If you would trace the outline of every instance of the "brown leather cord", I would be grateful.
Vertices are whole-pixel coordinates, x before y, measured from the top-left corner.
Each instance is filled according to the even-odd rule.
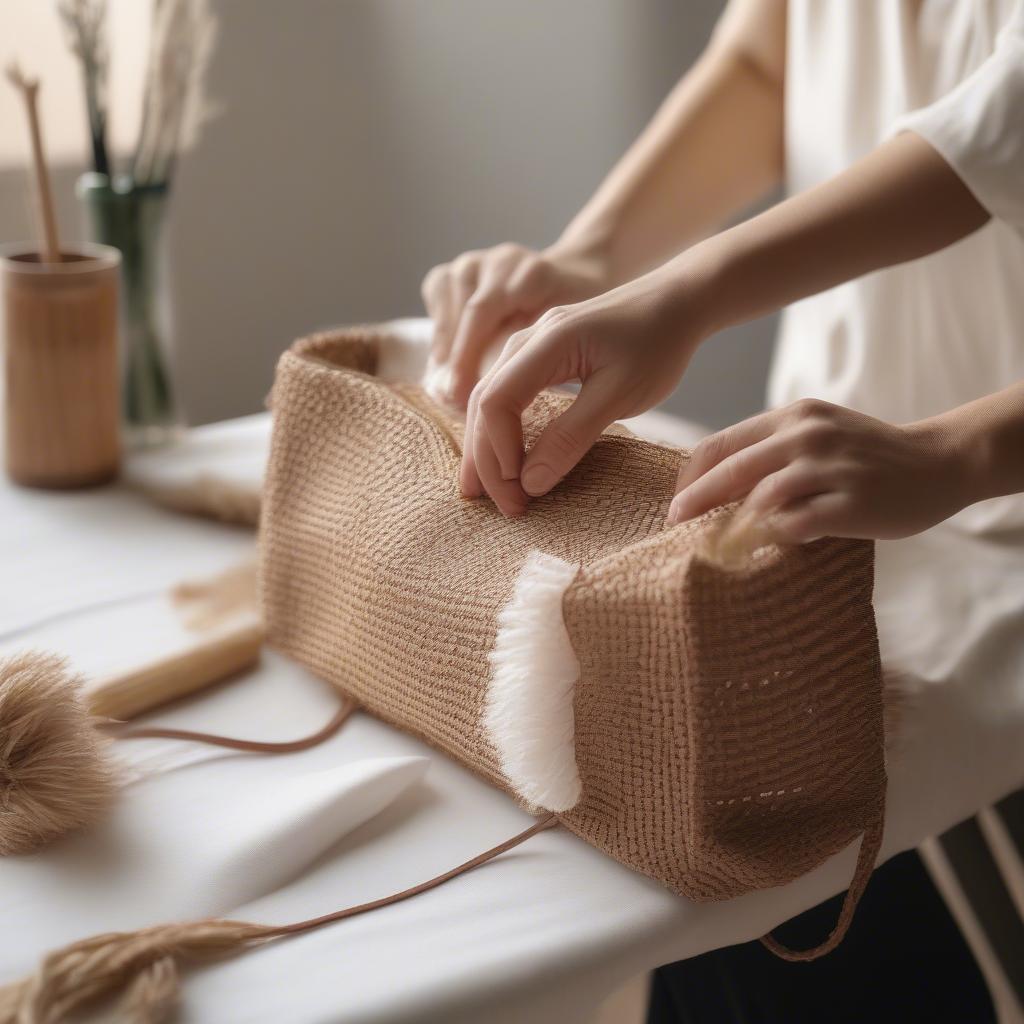
[[[292,741],[261,741],[241,739],[209,733],[159,727],[142,727],[118,732],[121,722],[101,723],[102,727],[110,729],[114,739],[148,739],[155,738],[190,741],[248,752],[275,754],[284,754],[297,752],[312,748],[335,735],[358,707],[355,702],[346,700],[331,720],[323,728],[312,734]]]
[[[555,814],[549,814],[526,830],[453,869],[401,892],[319,917],[282,926],[264,925],[225,919],[210,919],[153,926],[130,932],[108,933],[80,940],[47,955],[34,975],[0,986],[0,1021],[6,1024],[24,1020],[66,1020],[75,1009],[117,992],[125,993],[120,1009],[121,1018],[151,1024],[165,1020],[177,999],[181,968],[187,963],[205,962],[400,902],[438,886],[481,865],[559,823]]]
[[[482,853],[458,866],[428,880],[394,894],[303,921],[276,927],[271,927],[265,935],[269,938],[299,933],[397,903],[437,887],[454,878],[476,868],[521,844],[535,835],[560,824],[556,814],[550,813],[522,832]]]
[[[770,934],[763,936],[761,941],[767,949],[780,958],[792,962],[808,962],[826,954],[836,948],[845,936],[854,915],[858,903],[873,872],[881,845],[884,829],[884,798],[876,819],[863,833],[855,871],[845,897],[834,929],[822,943],[808,950],[794,950],[781,943]]]
[[[399,902],[441,885],[445,882],[465,873],[514,848],[540,832],[559,825],[558,817],[552,813],[517,835],[450,870],[398,893],[314,918],[282,926],[268,926],[263,937],[270,938],[299,933]],[[115,733],[116,739],[164,738],[193,741],[251,752],[270,753],[290,753],[310,748],[334,735],[358,707],[356,702],[347,699],[332,720],[318,732],[294,741],[272,742],[246,740],[206,733],[158,727],[146,727]]]

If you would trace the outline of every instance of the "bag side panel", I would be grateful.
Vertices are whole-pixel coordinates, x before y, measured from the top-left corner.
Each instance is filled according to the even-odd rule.
[[[694,649],[687,677],[693,759],[688,791],[694,825],[694,889],[716,899],[792,881],[846,846],[875,821],[885,790],[882,677],[873,609],[873,543],[859,540],[827,539],[780,551],[740,572],[729,572],[697,560],[690,566],[684,598]]]
[[[791,881],[852,841],[872,818],[885,785],[878,650],[871,602],[873,551],[870,543],[829,539],[796,549],[764,548],[745,570],[725,571],[690,554],[704,523],[695,523],[586,568],[564,601],[566,622],[581,668],[575,706],[577,761],[583,786],[581,803],[561,818],[570,829],[622,862],[661,881],[676,892],[697,900],[720,900]]]
[[[581,667],[574,708],[576,759],[582,786],[581,802],[560,818],[572,831],[626,865],[683,892],[692,871],[690,814],[686,799],[688,774],[692,758],[685,687],[680,683],[695,655],[680,593],[691,555],[676,537],[674,542],[646,543],[620,557],[612,557],[582,571],[563,599],[564,620]]]

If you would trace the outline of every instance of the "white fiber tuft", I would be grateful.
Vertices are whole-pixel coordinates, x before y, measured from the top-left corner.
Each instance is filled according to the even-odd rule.
[[[566,811],[578,802],[582,789],[575,758],[573,701],[580,668],[563,620],[562,599],[579,568],[553,556],[535,551],[528,556],[519,574],[512,597],[498,617],[499,629],[491,656],[492,673],[484,719],[487,734],[499,754],[502,771],[517,794],[531,806],[552,811]]]
[[[438,364],[431,357],[428,362],[422,378],[422,386],[429,396],[436,402],[443,405],[450,404],[450,394],[453,380],[451,368],[448,364]]]

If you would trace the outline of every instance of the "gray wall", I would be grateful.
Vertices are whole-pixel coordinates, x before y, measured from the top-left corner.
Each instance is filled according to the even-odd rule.
[[[168,237],[176,371],[190,421],[201,422],[257,410],[269,385],[276,355],[294,336],[321,326],[417,313],[419,280],[430,266],[467,249],[509,239],[540,246],[553,239],[650,116],[662,96],[700,50],[721,5],[710,0],[215,0],[222,26],[206,82],[210,101],[219,112],[204,126],[197,145],[180,164]],[[772,325],[761,323],[720,336],[702,349],[669,407],[695,419],[722,426],[756,410],[761,403]],[[6,239],[26,234],[19,176],[0,175],[0,231]],[[78,169],[67,167],[57,174],[66,218],[75,213],[66,188]]]

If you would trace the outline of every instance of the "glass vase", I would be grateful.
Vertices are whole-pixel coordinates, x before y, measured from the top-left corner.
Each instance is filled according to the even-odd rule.
[[[94,240],[119,249],[122,257],[121,309],[123,374],[122,379],[122,406],[128,442],[134,446],[154,446],[172,441],[182,428],[161,334],[162,230],[168,194],[166,185],[137,186],[90,172],[78,180],[78,195],[86,209]]]

